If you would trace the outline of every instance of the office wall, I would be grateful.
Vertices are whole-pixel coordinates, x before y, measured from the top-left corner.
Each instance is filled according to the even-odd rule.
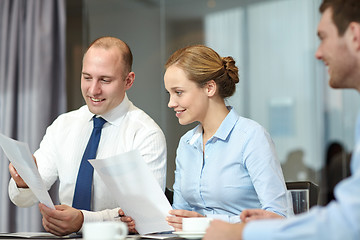
[[[178,123],[173,111],[167,108],[168,95],[163,86],[163,65],[172,52],[181,47],[192,44],[206,43],[212,46],[222,55],[237,55],[240,72],[241,82],[238,87],[238,93],[230,101],[243,116],[251,118],[263,125],[271,134],[276,145],[280,160],[284,165],[285,175],[291,176],[292,180],[310,179],[316,182],[320,181],[319,171],[323,167],[326,147],[330,141],[341,141],[350,152],[353,145],[353,127],[359,106],[356,92],[333,90],[328,87],[326,68],[313,57],[318,44],[316,29],[320,15],[318,10],[321,0],[296,0],[248,1],[226,0],[222,1],[190,0],[173,1],[153,0],[126,0],[122,1],[110,0],[105,1],[89,0],[82,3],[82,29],[76,29],[83,38],[81,42],[83,46],[101,35],[112,35],[126,41],[133,50],[136,79],[134,85],[128,94],[131,100],[151,116],[160,126],[166,135],[168,147],[168,178],[167,184],[170,188],[174,179],[175,153],[179,138],[189,129],[196,125],[182,126]],[[225,15],[237,8],[242,9],[239,20],[231,17],[215,29],[206,24],[206,19],[216,19],[218,15]],[[75,105],[82,103],[80,92],[76,95],[77,87],[72,87],[69,92],[77,100]],[[307,172],[299,170],[299,165],[293,163],[287,164],[289,158],[301,163]],[[81,46],[73,47],[74,55],[79,56]],[[211,36],[217,38],[218,43],[213,45],[209,40]],[[70,85],[79,83],[79,76],[73,73],[75,79]],[[80,68],[73,63],[72,67]]]

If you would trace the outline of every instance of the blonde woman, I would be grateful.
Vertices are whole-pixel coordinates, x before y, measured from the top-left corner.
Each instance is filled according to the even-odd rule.
[[[287,209],[286,187],[281,169],[272,140],[264,128],[254,121],[240,116],[231,106],[226,106],[225,99],[231,96],[235,91],[236,85],[239,81],[238,70],[232,57],[221,57],[211,48],[201,45],[196,45],[177,50],[167,61],[164,79],[165,87],[170,96],[168,106],[174,110],[180,124],[185,125],[195,122],[199,123],[195,128],[189,131],[181,138],[177,149],[173,208],[170,212],[171,216],[167,217],[168,223],[178,231],[182,231],[182,217],[208,217],[220,219],[233,223],[240,221],[239,215],[244,209],[260,208],[276,214],[280,217],[285,217]]]

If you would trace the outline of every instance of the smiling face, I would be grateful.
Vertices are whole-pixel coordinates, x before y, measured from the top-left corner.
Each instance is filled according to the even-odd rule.
[[[128,73],[124,73],[124,69],[121,57],[122,56],[119,49],[115,47],[112,47],[108,49],[97,47],[91,47],[84,56],[81,80],[81,88],[83,97],[90,111],[91,112],[97,115],[105,114],[120,104],[125,96],[125,92],[131,87],[135,77],[133,72]]]
[[[175,65],[171,65],[173,66],[168,67],[165,73],[164,78],[165,89],[169,92],[170,97],[168,107],[174,109],[181,125],[186,125],[196,121],[203,122],[205,118],[209,104],[209,99],[206,88],[207,87],[201,88],[194,82],[188,79],[188,78],[183,70]]]
[[[349,31],[345,32],[344,36],[339,36],[338,31],[332,19],[332,12],[331,8],[327,8],[324,12],[318,26],[318,35],[321,42],[317,50],[315,55],[318,59],[323,61],[328,68],[328,72],[330,76],[329,85],[334,88],[350,88],[354,87],[354,84],[352,74],[356,68],[356,59],[349,49]]]

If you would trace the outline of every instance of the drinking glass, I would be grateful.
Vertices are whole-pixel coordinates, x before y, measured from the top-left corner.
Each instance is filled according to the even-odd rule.
[[[295,215],[298,214],[309,211],[309,190],[307,189],[292,189],[291,191],[290,189],[291,197],[292,197],[293,209]]]

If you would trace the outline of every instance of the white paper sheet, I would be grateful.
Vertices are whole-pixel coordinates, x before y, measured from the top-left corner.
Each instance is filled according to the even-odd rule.
[[[0,233],[0,239],[2,239],[5,237],[12,239],[24,238],[27,239],[60,239],[64,238],[65,239],[69,239],[78,238],[79,236],[74,233],[69,235],[63,236],[57,236],[47,232],[16,232],[14,233]]]
[[[0,133],[0,145],[5,153],[7,157],[11,162],[19,174],[31,190],[41,203],[45,204],[49,208],[55,209],[54,205],[45,186],[39,173],[28,146],[26,143],[20,142],[10,138]]]
[[[137,150],[104,159],[89,160],[97,173],[106,184],[127,216],[131,216],[136,221],[136,229],[141,235],[151,233],[158,232],[171,231],[175,229],[168,225],[165,219],[169,212],[172,208],[165,195],[158,183],[141,156],[138,150]]]

